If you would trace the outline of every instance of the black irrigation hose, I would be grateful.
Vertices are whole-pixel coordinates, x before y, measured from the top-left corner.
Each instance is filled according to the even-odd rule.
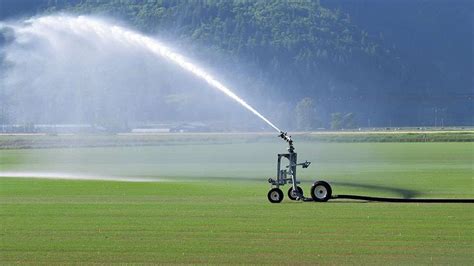
[[[474,199],[442,199],[438,198],[428,199],[406,198],[396,198],[374,197],[369,196],[347,195],[336,195],[331,198],[332,199],[344,199],[363,200],[367,201],[390,202],[405,202],[410,203],[408,202],[419,203],[474,203]]]

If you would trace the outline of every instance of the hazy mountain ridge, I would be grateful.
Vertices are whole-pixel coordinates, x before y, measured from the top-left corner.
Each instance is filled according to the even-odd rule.
[[[413,75],[413,64],[391,43],[376,33],[363,30],[352,21],[349,8],[345,10],[328,9],[320,5],[318,1],[129,1],[82,1],[76,0],[62,1],[38,1],[38,8],[50,12],[65,10],[70,13],[107,15],[121,19],[144,31],[173,41],[178,47],[187,47],[187,54],[203,61],[207,67],[226,69],[221,78],[237,86],[238,92],[251,99],[265,98],[266,102],[259,102],[258,106],[280,123],[291,127],[295,103],[305,97],[314,98],[315,126],[328,127],[331,112],[355,113],[360,126],[379,125],[414,125],[433,124],[433,113],[442,116],[446,124],[471,124],[473,119],[463,114],[472,111],[472,88],[466,87],[466,78],[460,79],[457,100],[443,101],[443,96],[449,96],[447,85],[425,80],[430,74]],[[434,79],[451,73],[436,72]],[[430,85],[419,86],[425,83]]]

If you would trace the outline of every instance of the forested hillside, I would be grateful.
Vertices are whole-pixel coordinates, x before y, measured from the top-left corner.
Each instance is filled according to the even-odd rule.
[[[212,0],[198,1],[161,0],[156,1],[134,0],[41,0],[30,2],[2,0],[0,8],[0,18],[4,18],[60,11],[77,14],[90,14],[109,17],[126,22],[133,27],[173,44],[176,48],[217,74],[240,94],[281,125],[293,128],[306,129],[338,127],[442,125],[464,125],[473,123],[472,115],[472,61],[462,61],[462,66],[455,74],[449,67],[457,62],[444,60],[452,53],[465,53],[467,58],[472,58],[472,38],[464,38],[470,45],[461,46],[460,51],[444,50],[445,55],[437,57],[438,68],[428,67],[423,56],[414,59],[413,55],[430,48],[431,43],[442,40],[428,39],[430,35],[416,47],[404,46],[403,34],[389,34],[393,32],[405,32],[410,29],[397,29],[392,20],[391,28],[376,27],[384,15],[379,13],[377,17],[364,17],[364,10],[372,11],[370,1],[361,6],[340,1],[239,1]],[[413,17],[409,10],[402,13],[404,2],[400,2],[398,14],[402,23],[405,16]],[[432,15],[445,6],[444,5],[427,5]],[[455,1],[453,5],[470,7],[469,2]],[[463,18],[460,23],[469,22],[469,13],[462,13]],[[458,19],[455,12],[448,17],[438,18],[445,20]],[[466,34],[462,31],[453,33],[445,32],[447,36]],[[415,28],[421,22],[414,19],[410,20]],[[344,118],[351,118],[347,123],[340,125]],[[437,28],[426,28],[427,31],[437,31]],[[414,1],[423,6],[424,1]]]

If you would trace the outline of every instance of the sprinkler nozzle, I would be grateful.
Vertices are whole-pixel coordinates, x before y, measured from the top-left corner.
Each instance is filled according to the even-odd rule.
[[[292,141],[291,136],[288,136],[287,132],[280,131],[279,137],[280,137],[287,142],[288,142],[289,146],[288,150],[289,150],[290,153],[294,152],[293,139]]]
[[[279,137],[280,137],[287,142],[291,144],[292,144],[292,141],[291,136],[288,136],[287,132],[280,131]]]

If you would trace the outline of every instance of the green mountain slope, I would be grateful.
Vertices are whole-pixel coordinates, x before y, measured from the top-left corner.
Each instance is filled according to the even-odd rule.
[[[420,65],[403,56],[393,43],[385,41],[383,34],[370,33],[354,24],[349,14],[351,9],[339,10],[334,7],[326,8],[317,1],[241,1],[209,0],[189,1],[167,0],[154,1],[136,0],[46,0],[37,2],[36,10],[45,10],[49,12],[63,11],[78,14],[91,14],[110,17],[123,21],[148,34],[155,35],[168,42],[215,73],[240,94],[249,99],[265,99],[265,101],[255,100],[256,106],[281,124],[292,126],[296,104],[306,97],[312,98],[316,126],[328,127],[333,113],[354,113],[358,126],[387,126],[432,125],[434,111],[447,124],[471,124],[473,119],[461,114],[472,111],[472,98],[461,98],[456,101],[443,102],[443,98],[450,92],[445,89],[450,84],[436,85],[440,82],[426,81],[431,78],[427,70],[414,72],[415,67]],[[444,73],[434,72],[432,76],[440,76]],[[33,12],[34,8],[30,6],[26,11]],[[419,84],[430,84],[429,88]],[[21,13],[15,10],[10,13]]]

